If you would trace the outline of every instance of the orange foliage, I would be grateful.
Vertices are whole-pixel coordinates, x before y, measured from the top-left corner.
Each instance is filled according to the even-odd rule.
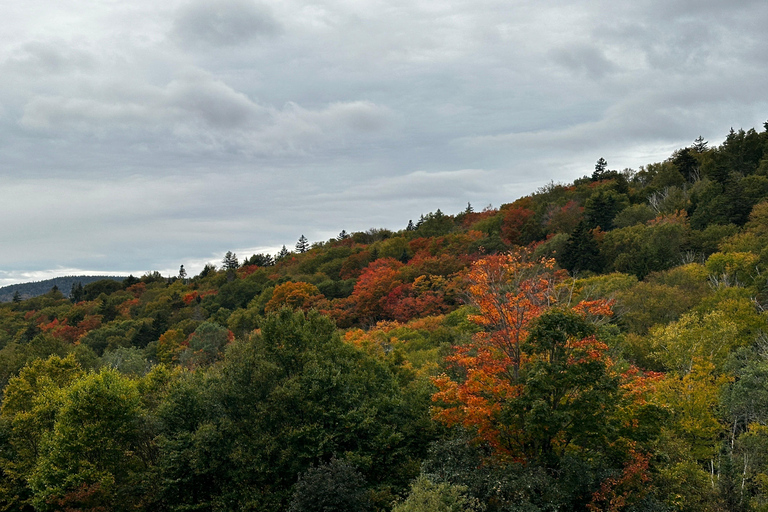
[[[325,302],[325,298],[315,285],[304,282],[287,282],[275,287],[272,297],[265,306],[265,312],[275,311],[284,307],[299,309],[306,311],[313,308],[319,308],[323,306]]]
[[[125,290],[132,294],[135,298],[139,298],[146,290],[146,283],[141,282],[130,286]]]
[[[466,374],[462,382],[456,382],[444,374],[433,380],[439,391],[433,395],[433,401],[442,404],[436,409],[435,418],[449,426],[462,425],[466,428],[475,429],[479,438],[489,443],[499,453],[508,452],[509,448],[503,440],[516,437],[496,417],[506,403],[519,396],[523,389],[519,377],[521,368],[530,359],[520,348],[528,336],[531,323],[546,310],[559,302],[558,297],[566,273],[554,270],[554,260],[531,261],[527,250],[492,256],[476,261],[468,274],[470,301],[480,310],[469,319],[484,328],[469,344],[454,348],[454,354],[447,359]],[[589,360],[603,358],[607,347],[593,336],[579,340],[571,340],[566,348],[570,354],[568,364],[579,364]],[[583,315],[610,314],[610,304],[594,301],[580,304],[573,309]]]
[[[587,505],[587,509],[594,512],[619,512],[647,493],[646,483],[650,481],[649,469],[650,461],[650,454],[641,453],[631,446],[630,451],[630,458],[620,475],[608,478],[602,482],[600,489],[593,494],[592,502]]]
[[[383,314],[387,295],[397,286],[402,284],[398,272],[404,265],[393,258],[381,258],[370,264],[360,276],[354,288],[351,298],[355,303],[358,316],[370,323],[381,318]]]

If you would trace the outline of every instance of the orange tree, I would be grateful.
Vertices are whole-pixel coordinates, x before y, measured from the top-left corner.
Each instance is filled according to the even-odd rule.
[[[644,497],[647,475],[636,475],[638,468],[647,469],[642,443],[654,435],[655,430],[646,425],[648,419],[657,425],[660,412],[644,402],[646,379],[635,370],[622,373],[607,355],[608,347],[600,338],[600,325],[611,313],[609,304],[601,300],[570,304],[565,272],[555,270],[552,260],[532,261],[526,251],[490,257],[477,261],[469,273],[469,298],[479,311],[471,319],[484,328],[467,345],[456,348],[449,361],[457,371],[452,377],[445,374],[436,378],[435,418],[449,426],[460,425],[491,448],[495,460],[539,467],[556,476],[564,463],[577,458],[592,468],[591,482],[577,492],[581,509],[591,502],[628,504]]]

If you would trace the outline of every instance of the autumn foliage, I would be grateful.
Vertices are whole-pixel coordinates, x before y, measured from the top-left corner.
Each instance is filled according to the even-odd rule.
[[[555,424],[541,423],[537,434],[524,431],[532,398],[532,380],[545,375],[549,379],[544,385],[552,389],[542,398],[553,411],[588,407],[587,396],[567,391],[567,387],[576,388],[582,383],[568,378],[568,374],[590,374],[590,378],[610,378],[607,374],[606,345],[595,336],[589,320],[611,314],[609,304],[603,301],[582,302],[571,307],[563,297],[569,291],[564,285],[567,275],[554,269],[553,260],[532,260],[527,250],[487,257],[476,262],[468,275],[470,300],[480,311],[470,319],[483,328],[467,345],[457,347],[448,360],[460,374],[459,379],[443,375],[434,380],[439,391],[432,398],[438,405],[434,418],[450,426],[460,425],[477,433],[478,438],[488,443],[498,454],[522,461],[556,449],[558,443],[568,442]],[[546,324],[542,317],[546,312],[549,316]],[[547,439],[533,439],[541,433]],[[537,331],[531,336],[535,324]]]

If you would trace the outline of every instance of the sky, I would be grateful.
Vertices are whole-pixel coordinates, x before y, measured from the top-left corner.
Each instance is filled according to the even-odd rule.
[[[243,257],[293,246],[302,233],[312,242],[371,228],[403,229],[409,221],[434,210],[457,214],[470,202],[476,210],[511,202],[551,182],[567,182],[592,172],[596,159],[605,158],[610,169],[634,168],[664,159],[699,136],[719,145],[731,127],[761,129],[768,116],[768,3],[763,0],[589,0],[317,0],[250,0],[80,1],[4,0],[0,50],[0,199],[5,216],[0,224],[0,285],[74,274],[176,274],[182,263],[193,276],[208,262],[219,264],[226,250]]]

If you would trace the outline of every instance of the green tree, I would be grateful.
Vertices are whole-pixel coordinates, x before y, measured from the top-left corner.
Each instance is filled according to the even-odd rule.
[[[401,489],[413,476],[412,456],[425,449],[425,438],[404,435],[407,425],[428,416],[428,401],[415,408],[407,409],[394,376],[386,366],[341,340],[332,321],[317,314],[283,310],[265,318],[261,324],[261,333],[231,344],[220,366],[213,368],[208,375],[191,376],[171,391],[160,412],[165,427],[161,460],[163,497],[176,510],[188,510],[193,507],[233,510],[247,508],[269,511],[286,510],[298,476],[312,467],[342,456],[357,467],[370,486],[376,486],[382,499]]]
[[[236,272],[239,267],[239,262],[237,257],[235,253],[228,251],[222,261],[223,265],[222,269],[223,268],[226,272],[228,282],[233,281],[236,276]]]
[[[582,221],[578,225],[567,241],[561,254],[557,255],[558,263],[572,273],[582,271],[600,272],[604,266],[602,257],[593,231],[590,230],[586,222]]]
[[[366,490],[365,480],[355,467],[347,462],[334,458],[329,463],[312,467],[299,476],[298,482],[294,485],[293,496],[287,512],[364,512],[369,509],[369,502]]]
[[[9,507],[14,507],[18,510],[30,510],[33,496],[28,483],[35,469],[44,438],[52,429],[63,389],[82,376],[83,372],[73,355],[64,358],[55,355],[45,359],[36,359],[20,371],[18,375],[10,380],[4,391],[4,397],[0,413],[0,436],[2,448],[0,452],[0,467],[2,474],[0,481],[0,502]]]
[[[134,510],[145,497],[142,492],[142,481],[151,463],[152,451],[148,450],[151,433],[145,429],[140,398],[135,382],[110,369],[87,375],[75,381],[63,392],[51,431],[43,437],[35,469],[30,478],[36,510],[54,510],[82,508],[96,510],[100,507],[107,507],[111,510]]]
[[[434,483],[425,476],[420,476],[412,485],[408,497],[402,502],[397,504],[393,507],[392,512],[468,512],[474,510],[479,510],[479,503],[475,500],[464,495],[467,489],[466,487],[447,483]]]

